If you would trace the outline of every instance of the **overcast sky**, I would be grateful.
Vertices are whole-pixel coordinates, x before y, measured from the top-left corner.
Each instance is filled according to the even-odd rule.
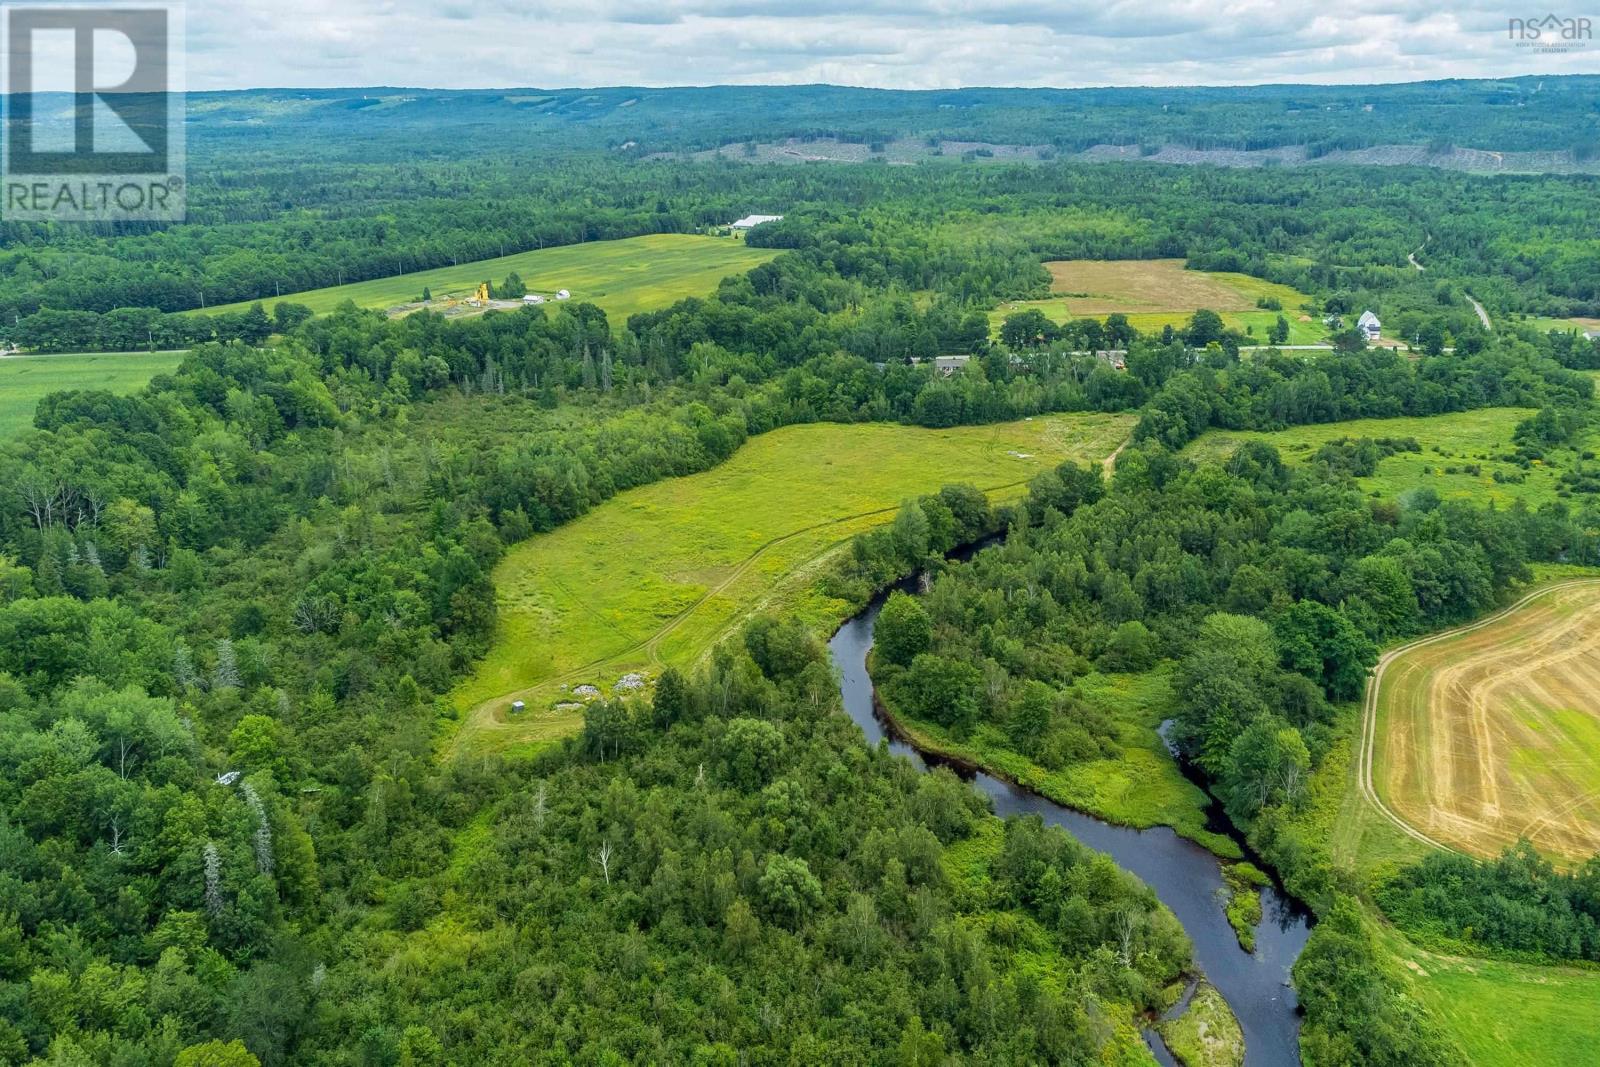
[[[1054,86],[1373,82],[1525,74],[1600,73],[1600,40],[1564,53],[1518,46],[1507,38],[1507,16],[1533,14],[1526,0],[1468,1],[1441,11],[1435,0],[1157,0],[1139,3],[1023,0],[532,0],[192,0],[188,4],[188,87],[195,90],[272,86],[539,87],[823,82],[873,87]],[[1590,15],[1600,24],[1600,0],[1583,0],[1584,7],[1554,10],[1560,16]]]

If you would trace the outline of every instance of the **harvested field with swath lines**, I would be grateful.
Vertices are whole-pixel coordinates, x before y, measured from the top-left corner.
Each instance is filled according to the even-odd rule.
[[[1565,583],[1537,592],[1512,609],[1481,624],[1419,642],[1390,654],[1381,665],[1373,709],[1370,781],[1382,808],[1435,843],[1479,855],[1494,855],[1523,836],[1546,854],[1579,862],[1600,851],[1600,581]]]

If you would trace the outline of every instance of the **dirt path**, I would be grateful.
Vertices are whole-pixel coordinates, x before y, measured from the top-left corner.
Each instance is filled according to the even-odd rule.
[[[1469,294],[1462,292],[1466,299],[1471,304],[1484,328],[1488,330],[1492,331],[1493,327],[1489,316],[1481,303]]]
[[[1132,435],[1117,446],[1115,450],[1102,461],[1102,468],[1103,476],[1109,480],[1114,474],[1117,459],[1132,441]]]
[[[1417,261],[1416,254],[1422,251],[1431,240],[1431,234],[1425,233],[1425,238],[1421,245],[1411,252],[1407,254],[1408,261],[1412,267],[1419,272],[1424,272],[1426,268]]]
[[[1600,579],[1574,579],[1550,584],[1527,594],[1509,606],[1477,622],[1412,641],[1388,651],[1381,656],[1368,683],[1364,704],[1361,742],[1358,754],[1358,778],[1362,794],[1373,807],[1398,829],[1419,842],[1444,851],[1458,852],[1462,851],[1437,840],[1406,821],[1384,802],[1374,787],[1373,768],[1376,741],[1378,696],[1385,671],[1397,657],[1416,649],[1480,630],[1496,623],[1534,600],[1558,591],[1575,587],[1600,584]]]

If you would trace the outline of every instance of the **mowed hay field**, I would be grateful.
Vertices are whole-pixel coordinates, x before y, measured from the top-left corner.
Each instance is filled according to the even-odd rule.
[[[456,752],[544,741],[576,731],[582,719],[568,688],[590,683],[605,693],[628,671],[656,674],[663,665],[689,666],[740,622],[761,609],[796,615],[821,629],[839,622],[844,605],[824,598],[814,585],[830,553],[857,533],[891,521],[902,500],[957,482],[974,484],[998,499],[1022,495],[1028,478],[1067,459],[1098,463],[1126,440],[1135,419],[1126,415],[1063,415],[990,426],[934,430],[885,424],[792,426],[760,435],[715,470],[630,490],[557,530],[531,538],[511,549],[494,572],[499,614],[496,642],[477,670],[452,696],[465,718],[451,744]],[[527,702],[524,714],[507,716],[513,698]]]
[[[330,313],[347,299],[364,308],[384,310],[417,300],[427,287],[436,301],[469,294],[482,282],[502,283],[509,274],[517,273],[530,291],[551,294],[564,287],[574,300],[598,304],[618,326],[634,313],[664,308],[685,297],[710,295],[724,277],[741,273],[776,257],[781,250],[748,247],[736,238],[678,234],[663,234],[556,247],[293,294],[260,301],[269,313],[278,302],[301,304],[318,314]],[[242,312],[256,300],[208,308],[205,313]]]
[[[1126,314],[1131,325],[1143,333],[1158,333],[1164,326],[1183,327],[1195,310],[1205,308],[1218,312],[1227,326],[1243,332],[1250,329],[1263,343],[1280,312],[1290,323],[1289,344],[1313,344],[1325,341],[1327,333],[1319,318],[1302,311],[1300,306],[1311,298],[1290,287],[1240,273],[1191,271],[1178,259],[1114,261],[1096,260],[1049,261],[1043,264],[1052,276],[1052,297],[1044,300],[1008,302],[990,315],[996,328],[1008,314],[1035,307],[1056,323],[1084,317],[1103,319],[1112,312]],[[1275,298],[1282,304],[1282,312],[1259,309],[1256,302],[1263,298]]]
[[[1525,836],[1543,853],[1579,863],[1600,851],[1600,579],[1558,583],[1534,593],[1511,610],[1482,623],[1407,646],[1386,656],[1380,667],[1372,709],[1370,783],[1385,806],[1406,823],[1441,845],[1489,857]]]
[[[181,351],[163,351],[152,353],[88,353],[0,357],[0,438],[11,436],[31,426],[38,400],[50,393],[70,389],[96,389],[121,394],[134,392],[156,374],[168,372],[177,367],[185,353]]]

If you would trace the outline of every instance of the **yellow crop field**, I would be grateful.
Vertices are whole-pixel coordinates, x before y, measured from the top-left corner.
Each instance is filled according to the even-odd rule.
[[[1525,836],[1544,853],[1580,862],[1600,851],[1600,579],[1561,582],[1532,593],[1509,610],[1473,625],[1410,644],[1385,655],[1370,688],[1361,775],[1370,799],[1409,834],[1425,842],[1489,857]]]

